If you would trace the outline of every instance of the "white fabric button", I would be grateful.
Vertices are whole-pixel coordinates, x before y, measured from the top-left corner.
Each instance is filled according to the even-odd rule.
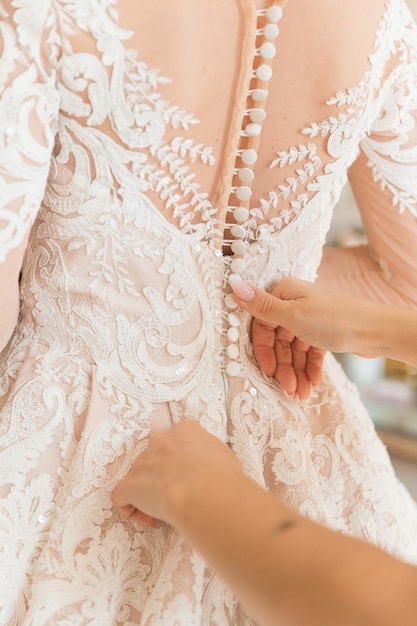
[[[261,45],[259,52],[261,57],[267,59],[272,59],[275,57],[276,53],[276,48],[273,44],[269,42],[265,42],[265,43]]]
[[[239,355],[239,349],[237,345],[232,343],[227,346],[226,351],[227,356],[231,359],[237,359]]]
[[[252,195],[252,192],[250,187],[246,186],[241,186],[236,189],[236,195],[240,201],[246,201],[250,199]]]
[[[237,239],[241,239],[246,235],[246,231],[244,227],[239,225],[235,225],[230,229],[231,235]]]
[[[266,118],[266,113],[264,109],[260,108],[255,108],[250,111],[250,117],[251,121],[256,123],[259,124],[263,122]]]
[[[252,170],[248,168],[243,168],[239,170],[238,175],[239,178],[241,182],[249,184],[253,182],[254,178],[254,174]]]
[[[227,294],[225,298],[224,297],[225,304],[228,309],[236,309],[238,306],[232,294]]]
[[[251,123],[246,125],[245,129],[245,133],[250,136],[254,137],[260,135],[261,131],[261,127],[260,124],[256,123]]]
[[[243,207],[239,207],[233,211],[233,215],[236,221],[239,222],[243,223],[244,222],[248,219],[249,215],[249,211],[247,208]]]
[[[279,33],[279,27],[275,24],[269,24],[265,26],[263,30],[263,34],[266,39],[276,39]]]
[[[226,372],[229,376],[233,377],[238,376],[241,370],[241,366],[238,362],[234,361],[232,361],[227,364],[226,368]]]
[[[282,11],[281,7],[275,5],[267,9],[266,14],[267,19],[272,22],[276,22],[279,21],[282,17]]]
[[[240,274],[245,270],[246,265],[243,259],[239,258],[237,258],[232,261],[231,266],[230,266],[233,273]]]
[[[233,253],[239,255],[243,254],[245,253],[247,248],[247,244],[241,240],[237,240],[232,243],[231,248]]]
[[[247,165],[253,165],[256,161],[258,156],[256,151],[252,149],[244,150],[241,156],[243,162]]]
[[[251,94],[251,97],[255,102],[267,100],[266,99],[268,95],[268,91],[264,89],[255,89]]]
[[[237,327],[232,327],[228,329],[227,333],[227,337],[230,342],[235,343],[238,341],[239,337],[239,331]]]
[[[239,281],[239,283],[242,279],[240,275],[239,274],[231,273],[230,273],[228,277],[229,284],[232,285],[234,281]]]
[[[262,64],[257,68],[256,73],[256,77],[260,80],[265,81],[269,81],[272,76],[272,68],[265,64]]]
[[[240,316],[236,313],[233,312],[228,314],[227,318],[228,324],[229,322],[230,327],[238,328],[241,324],[241,320]]]

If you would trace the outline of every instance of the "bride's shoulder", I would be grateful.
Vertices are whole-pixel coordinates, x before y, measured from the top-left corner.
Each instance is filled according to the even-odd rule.
[[[282,24],[281,40],[283,48],[283,57],[292,59],[291,63],[302,71],[307,67],[309,74],[320,78],[320,82],[326,82],[326,90],[343,89],[358,83],[369,68],[370,57],[381,44],[381,34],[384,30],[394,11],[404,4],[404,0],[366,0],[366,4],[361,0],[314,0],[293,0],[287,3]],[[298,55],[289,55],[295,48]],[[388,40],[384,38],[385,44],[389,47]]]

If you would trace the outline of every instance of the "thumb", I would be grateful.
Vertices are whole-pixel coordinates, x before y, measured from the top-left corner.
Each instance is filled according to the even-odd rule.
[[[289,301],[283,300],[276,296],[274,296],[263,290],[241,281],[234,280],[230,282],[235,299],[241,308],[249,312],[255,318],[274,327],[281,325],[285,326],[289,316],[289,311],[288,309]]]

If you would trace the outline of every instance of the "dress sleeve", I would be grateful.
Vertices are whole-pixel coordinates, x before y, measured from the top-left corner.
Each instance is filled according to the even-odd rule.
[[[10,332],[17,306],[16,297],[16,287],[29,232],[38,212],[44,193],[56,128],[59,106],[59,99],[55,75],[59,48],[54,26],[54,16],[48,1],[24,3],[11,0],[0,4],[0,295],[0,350]]]
[[[367,235],[368,245],[349,248],[326,249],[319,279],[323,282],[388,304],[417,307],[417,77],[417,61],[411,60],[402,65],[385,96],[382,105],[369,134],[362,141],[358,158],[351,168],[349,177]]]

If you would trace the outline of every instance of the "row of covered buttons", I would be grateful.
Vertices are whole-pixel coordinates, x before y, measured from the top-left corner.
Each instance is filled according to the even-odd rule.
[[[263,123],[266,119],[265,104],[268,94],[267,84],[272,76],[272,61],[276,54],[276,47],[272,42],[279,34],[278,22],[282,17],[282,8],[286,1],[277,1],[267,9],[258,10],[258,23],[262,21],[262,26],[257,29],[257,36],[264,40],[254,54],[261,59],[261,63],[253,70],[252,78],[257,84],[249,90],[248,98],[250,106],[246,110],[244,114],[248,120],[246,124],[242,124],[241,143],[237,153],[237,160],[241,162],[235,169],[236,185],[231,188],[237,202],[228,206],[228,211],[233,217],[233,221],[228,222],[227,226],[232,237],[230,244],[232,255],[230,263],[228,279],[229,283],[240,278],[245,269],[244,255],[247,249],[247,230],[244,225],[250,217],[249,204],[252,194],[251,186],[254,179],[254,166],[257,160],[257,152]],[[232,377],[238,376],[241,370],[238,343],[240,334],[241,316],[236,310],[238,307],[231,293],[225,295],[225,305],[228,309],[227,318],[228,325],[226,354],[228,359],[225,372]]]

